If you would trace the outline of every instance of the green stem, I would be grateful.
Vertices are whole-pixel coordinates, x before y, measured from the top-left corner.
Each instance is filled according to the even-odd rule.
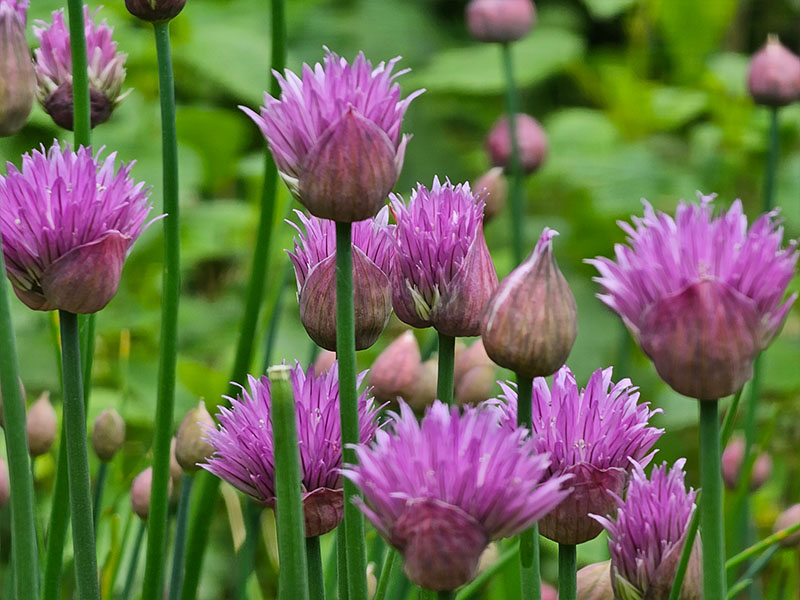
[[[96,536],[99,518],[102,508],[102,500],[107,477],[108,465],[106,462],[101,462],[96,477],[93,504],[93,522]]]
[[[278,600],[309,600],[308,571],[304,540],[304,521],[301,494],[301,477],[296,420],[295,404],[289,379],[290,369],[286,364],[269,368],[267,373],[271,384],[272,408],[271,414],[274,442],[275,482],[278,547],[280,560]]]
[[[188,524],[189,504],[194,478],[188,474],[184,474],[182,478],[181,489],[176,518],[176,528],[173,552],[172,569],[170,580],[169,595],[169,600],[178,600],[181,589],[187,525]]]
[[[347,570],[346,549],[346,538],[344,526],[340,525],[337,529],[336,534],[337,558],[337,576],[338,600],[348,600],[349,596]]]
[[[723,420],[720,437],[721,439],[721,447],[725,448],[727,445],[733,432],[734,425],[743,390],[743,387],[734,395]]]
[[[785,539],[794,533],[800,530],[800,521],[767,537],[727,560],[725,564],[725,569],[730,569],[744,562]]]
[[[776,179],[780,150],[780,141],[779,131],[780,127],[779,118],[779,107],[774,107],[770,109],[770,126],[768,136],[768,150],[764,186],[764,211],[768,212],[776,205],[774,201],[777,177]]]
[[[87,51],[85,35],[84,9],[82,0],[67,0],[70,40],[70,46],[73,69],[72,77],[73,91],[73,123],[74,141],[76,146],[89,146],[91,133],[89,84],[87,64]]]
[[[401,563],[398,559],[398,552],[390,547],[387,552],[385,560],[381,571],[380,578],[377,584],[375,594],[372,600],[384,600],[390,581],[395,575],[396,569],[400,568]]]
[[[164,251],[160,348],[156,413],[154,429],[152,486],[149,512],[146,562],[142,596],[146,598],[159,598],[162,594],[166,545],[170,448],[174,412],[178,313],[180,294],[180,244],[178,186],[178,164],[174,85],[170,46],[169,21],[153,23],[159,75],[159,89],[161,108],[163,179],[163,206],[166,216],[163,220],[164,238]]]
[[[67,466],[66,436],[63,422],[51,505],[49,525],[46,546],[44,582],[42,600],[58,600],[60,593],[60,583],[63,558],[63,549],[66,539],[70,517],[69,510],[65,510],[69,503],[69,478]]]
[[[33,486],[26,433],[26,419],[25,404],[21,394],[16,345],[8,296],[5,263],[2,250],[2,239],[0,238],[0,304],[0,374],[3,403],[3,413],[10,486],[14,493],[10,495],[14,560],[13,573],[17,598],[38,598],[38,560],[35,527]]]
[[[283,303],[285,296],[285,291],[288,289],[290,280],[293,274],[293,269],[291,263],[287,261],[284,271],[270,314],[265,341],[263,368],[263,373],[272,363],[272,357],[277,334],[281,319]]]
[[[522,203],[522,173],[519,156],[519,142],[516,127],[516,116],[518,112],[518,101],[514,75],[511,47],[510,43],[503,43],[502,48],[503,64],[506,81],[506,100],[511,146],[511,162],[509,170],[512,179],[511,186],[511,203],[512,237],[515,264],[520,264],[524,257],[523,224],[524,213]]]
[[[533,526],[519,535],[520,544],[519,548],[521,575],[522,597],[526,599],[537,600],[541,599],[541,584],[539,559],[538,524],[534,524]],[[532,378],[517,373],[516,377],[518,389],[518,407],[517,424],[530,430],[532,424]]]
[[[147,527],[145,522],[141,522],[137,533],[129,564],[123,591],[122,600],[130,600],[134,581],[138,565],[139,556],[144,535]]]
[[[306,546],[306,552],[308,571],[309,594],[310,600],[325,600],[324,582],[319,535],[305,538]]]
[[[439,342],[437,390],[437,398],[448,405],[453,403],[454,387],[455,338],[441,333],[438,334]]]
[[[577,548],[575,545],[559,544],[558,555],[558,594],[559,600],[577,600]]]
[[[507,550],[487,569],[478,575],[473,581],[462,587],[456,596],[456,600],[467,600],[472,597],[495,575],[513,560],[517,557],[519,548],[515,545]]]
[[[89,473],[87,439],[84,398],[82,387],[78,323],[77,315],[60,310],[62,350],[63,388],[63,408],[66,438],[67,464],[69,475],[69,492],[71,513],[73,522],[73,546],[75,559],[77,594],[81,600],[100,600],[95,546],[90,477]]]
[[[235,600],[246,600],[247,594],[247,582],[253,570],[255,562],[255,556],[259,532],[259,527],[262,508],[253,500],[248,497],[245,501],[245,515],[244,520],[246,536],[237,560],[238,572],[238,578],[235,593]]]
[[[751,563],[746,571],[739,581],[729,589],[728,598],[736,598],[733,593],[735,588],[740,585],[743,581],[747,581],[748,585],[752,584],[757,576],[769,563],[781,549],[781,547],[777,545],[773,545],[759,557]]]
[[[343,464],[356,464],[357,458],[351,445],[359,443],[359,426],[357,398],[353,287],[352,246],[352,224],[336,222],[336,267],[337,353],[339,376],[340,411],[343,457]],[[351,500],[359,493],[356,486],[346,477],[343,484],[344,492],[344,521],[349,600],[367,600],[366,569],[366,550],[364,540],[364,522],[362,513]]]
[[[724,535],[722,521],[722,491],[720,444],[720,429],[717,400],[700,400],[700,449],[702,497],[700,503],[700,520],[703,538],[703,578],[704,600],[723,600],[726,596],[726,585],[724,565],[725,555]]]

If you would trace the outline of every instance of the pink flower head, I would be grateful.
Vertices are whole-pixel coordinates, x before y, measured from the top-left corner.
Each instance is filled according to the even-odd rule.
[[[481,553],[489,541],[515,535],[546,515],[569,494],[562,488],[568,477],[547,478],[549,460],[546,455],[537,453],[534,442],[523,428],[509,432],[499,426],[500,412],[491,406],[457,408],[435,401],[419,424],[410,407],[401,401],[399,415],[395,415],[389,431],[378,430],[371,446],[363,444],[356,447],[358,465],[350,465],[342,472],[363,491],[364,500],[357,500],[363,512],[381,534],[404,555],[406,573],[413,583],[429,589],[452,590],[473,577]]]
[[[343,508],[342,481],[340,471],[342,456],[339,410],[339,385],[336,364],[324,374],[316,375],[311,366],[306,373],[297,363],[290,376],[296,407],[306,533],[309,537],[323,534],[335,528],[341,520]],[[229,397],[231,408],[221,408],[218,415],[219,429],[208,429],[207,441],[214,447],[214,455],[202,467],[258,501],[271,507],[275,507],[274,457],[271,412],[270,382],[266,376],[259,378],[248,376],[249,390],[243,387],[241,395],[235,399]],[[377,407],[365,391],[358,399],[360,439],[364,444],[371,440],[377,428]],[[361,373],[359,384],[365,376]]]
[[[565,365],[554,376],[551,390],[543,377],[534,378],[532,400],[532,439],[537,452],[550,454],[551,462],[548,472],[550,476],[573,475],[569,483],[574,491],[556,510],[545,517],[540,524],[540,532],[546,537],[563,544],[580,544],[596,537],[602,528],[589,517],[589,513],[606,514],[617,502],[612,493],[621,494],[627,481],[632,459],[647,464],[653,455],[649,452],[664,430],[648,426],[649,419],[661,410],[650,410],[648,403],[638,404],[639,393],[628,378],[613,383],[611,367],[593,372],[584,390],[580,390],[571,371]],[[509,430],[517,427],[517,394],[514,384],[501,382],[506,416],[504,423]]]
[[[328,50],[323,64],[303,65],[302,78],[287,70],[284,75],[274,72],[282,90],[279,100],[266,93],[260,115],[245,107],[241,107],[257,124],[267,140],[280,173],[294,195],[316,216],[344,222],[353,222],[375,216],[395,183],[401,169],[409,136],[401,135],[402,120],[411,101],[424,91],[420,89],[401,101],[400,86],[394,80],[407,71],[392,72],[400,57],[373,67],[361,52],[351,64]]]
[[[21,171],[8,162],[8,175],[0,177],[0,222],[7,273],[19,298],[28,306],[36,310],[61,309],[76,313],[91,313],[102,309],[116,293],[124,261],[131,246],[146,227],[145,220],[151,209],[148,201],[149,189],[131,179],[132,162],[115,170],[116,152],[101,160],[100,152],[93,158],[90,149],[80,147],[76,153],[67,145],[62,149],[55,140],[52,148],[23,155]]]
[[[609,516],[591,515],[608,531],[612,581],[618,597],[668,598],[694,511],[697,492],[692,489],[686,490],[683,469],[686,459],[680,459],[668,471],[666,463],[654,468],[648,481],[641,464],[635,463],[625,499],[617,498],[616,518]],[[700,598],[702,581],[700,562],[701,544],[698,536],[695,542],[680,599]]]
[[[620,225],[628,235],[628,245],[615,245],[616,261],[601,257],[587,261],[598,269],[603,292],[598,297],[620,315],[645,352],[653,361],[660,376],[678,392],[702,400],[712,400],[737,392],[752,375],[752,361],[777,335],[797,294],[781,303],[788,284],[793,276],[797,259],[796,242],[782,250],[783,230],[776,218],[776,211],[761,215],[749,228],[740,200],[735,201],[729,210],[713,217],[712,196],[702,196],[699,203],[679,203],[675,218],[655,210],[645,201],[644,217]]]
[[[497,275],[483,235],[482,222],[484,204],[482,194],[472,194],[468,183],[453,185],[447,179],[443,185],[435,177],[430,191],[419,183],[407,204],[399,195],[391,195],[391,207],[397,222],[395,254],[392,269],[393,304],[397,316],[404,322],[415,327],[433,326],[439,332],[448,335],[462,337],[479,335],[482,314],[498,283]]]
[[[37,20],[34,33],[40,44],[35,54],[39,101],[58,125],[68,129],[73,128],[72,89],[72,61],[69,31],[65,21],[63,8],[52,13],[52,24]],[[112,39],[113,29],[104,21],[96,25],[94,18],[98,11],[90,12],[89,7],[84,5],[85,34],[86,38],[91,107],[91,123],[92,127],[107,121],[114,109],[124,98],[126,94],[121,94],[126,72],[124,66],[127,55],[118,51],[117,43]]]
[[[4,19],[10,14],[15,14],[18,21],[21,26],[24,27],[27,21],[27,11],[29,4],[29,0],[0,0],[0,19]]]
[[[295,211],[305,230],[290,221],[300,235],[294,246],[294,251],[288,253],[292,261],[297,281],[301,320],[310,336],[318,345],[329,350],[336,350],[336,266],[335,262],[336,240],[335,225],[332,221],[311,216]],[[394,226],[388,224],[389,212],[385,206],[376,217],[352,224],[354,303],[356,317],[356,350],[363,350],[373,345],[385,327],[391,312],[391,288],[389,278]]]

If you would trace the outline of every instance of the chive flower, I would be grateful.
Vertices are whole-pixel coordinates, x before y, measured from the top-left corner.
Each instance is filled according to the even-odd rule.
[[[24,127],[30,114],[36,90],[36,78],[30,56],[30,50],[25,35],[27,16],[28,0],[0,0],[0,137],[14,135]]]

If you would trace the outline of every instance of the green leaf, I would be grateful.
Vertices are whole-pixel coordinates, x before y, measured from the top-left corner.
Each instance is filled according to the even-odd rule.
[[[593,17],[603,20],[615,17],[636,3],[639,0],[582,0]]]

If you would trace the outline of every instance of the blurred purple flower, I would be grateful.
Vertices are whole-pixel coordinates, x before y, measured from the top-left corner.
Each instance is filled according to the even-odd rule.
[[[0,137],[14,135],[25,126],[31,111],[36,89],[36,79],[25,32],[28,4],[27,0],[0,0]]]
[[[407,204],[399,195],[391,195],[391,207],[396,220],[396,246],[392,268],[392,289],[394,310],[402,321],[412,326],[421,328],[431,326],[444,335],[463,337],[479,335],[483,311],[498,284],[497,275],[483,235],[482,221],[484,204],[483,193],[473,194],[468,183],[453,185],[447,179],[443,185],[436,177],[430,190],[419,183]]]
[[[311,366],[306,373],[297,363],[290,374],[296,409],[306,536],[310,537],[324,534],[337,526],[342,519],[343,503],[342,480],[340,472],[342,457],[339,411],[339,393],[338,370],[335,365],[326,373],[316,376]],[[275,504],[273,439],[272,432],[270,382],[265,375],[259,379],[248,375],[249,390],[242,387],[242,394],[235,399],[229,398],[231,409],[222,406],[218,415],[219,429],[209,429],[207,440],[215,449],[213,456],[201,466],[261,503],[274,508]],[[377,407],[365,391],[358,399],[360,439],[364,444],[371,440],[377,428]],[[358,379],[359,386],[366,374],[362,374]]]
[[[667,600],[694,511],[697,492],[692,489],[686,492],[683,467],[686,459],[679,459],[669,471],[666,463],[654,468],[648,481],[641,465],[635,464],[625,500],[618,498],[616,517],[592,515],[608,532],[612,579],[617,598],[646,598],[656,600]],[[700,561],[701,546],[699,535],[695,540],[687,574],[679,598],[683,600],[695,600],[701,597],[702,579]]]
[[[794,274],[797,257],[795,241],[786,249],[781,249],[783,230],[777,221],[775,211],[760,216],[748,230],[741,202],[736,200],[729,210],[714,219],[711,202],[715,196],[702,196],[699,204],[680,202],[674,219],[645,203],[644,218],[633,218],[633,226],[620,222],[631,246],[615,245],[616,261],[600,257],[587,261],[598,269],[603,293],[598,297],[620,315],[645,352],[653,361],[660,376],[679,393],[702,400],[713,400],[735,393],[752,375],[752,362],[759,352],[769,345],[780,329],[796,294],[781,304],[781,299]]]
[[[394,415],[390,431],[377,431],[374,445],[356,446],[359,465],[348,465],[343,473],[358,485],[364,494],[364,500],[358,500],[361,508],[378,531],[404,556],[406,573],[413,583],[429,589],[452,590],[474,577],[479,556],[489,541],[512,536],[525,529],[551,510],[570,493],[562,488],[568,477],[547,478],[548,457],[535,451],[535,443],[523,428],[509,433],[499,426],[500,411],[491,406],[457,408],[435,401],[419,424],[409,405],[401,402],[399,415]]]
[[[579,390],[572,372],[565,365],[554,376],[552,390],[548,388],[547,380],[538,376],[533,382],[532,407],[532,437],[535,451],[550,454],[551,462],[548,473],[552,477],[568,474],[573,476],[569,482],[573,493],[539,524],[542,535],[559,543],[580,544],[597,536],[602,529],[588,514],[608,514],[616,504],[615,494],[622,494],[631,468],[630,458],[647,465],[653,455],[650,450],[664,430],[648,426],[649,419],[661,409],[650,411],[648,403],[638,404],[639,393],[628,378],[613,384],[611,367],[593,372],[584,390]],[[517,421],[517,392],[514,384],[499,382],[505,394],[499,396],[506,404],[498,403],[505,412],[504,424],[507,429],[515,430]]]
[[[76,313],[91,313],[102,309],[116,293],[124,261],[131,246],[146,227],[145,221],[151,209],[148,202],[149,192],[142,183],[134,183],[130,174],[132,162],[115,170],[116,152],[103,159],[92,156],[90,149],[80,147],[76,153],[67,145],[62,149],[55,140],[53,147],[22,156],[22,171],[7,162],[8,175],[0,177],[0,222],[7,273],[19,298],[29,307],[36,310],[61,309]]]
[[[52,13],[52,24],[39,20],[34,28],[34,33],[41,45],[35,52],[39,101],[58,125],[71,130],[73,126],[72,61],[69,31],[65,21],[63,8]],[[98,25],[93,21],[98,11],[90,12],[89,7],[84,5],[84,14],[91,110],[91,126],[94,127],[108,120],[115,108],[127,94],[121,94],[126,72],[124,66],[127,55],[118,51],[117,43],[112,39],[113,29],[104,21]]]
[[[29,0],[0,0],[0,11],[3,15],[8,11],[12,11],[16,13],[19,19],[20,24],[24,27],[27,21],[27,12],[29,4]]]
[[[287,70],[284,77],[274,71],[282,90],[280,100],[265,93],[260,115],[245,107],[241,107],[257,124],[268,142],[280,174],[294,195],[316,216],[344,222],[360,221],[376,215],[394,185],[401,170],[409,136],[401,134],[402,119],[411,101],[424,91],[420,89],[401,101],[400,88],[394,79],[408,71],[392,72],[399,58],[374,66],[359,52],[352,65],[329,50],[323,64],[303,65],[302,78]]]
[[[295,211],[305,230],[294,223],[289,222],[299,233],[299,240],[295,240],[293,252],[288,252],[293,264],[297,282],[301,321],[314,342],[326,349],[334,351],[336,347],[336,267],[335,260],[336,240],[335,225],[332,221],[311,216]],[[384,207],[375,218],[355,223],[352,228],[354,297],[356,349],[363,350],[373,345],[385,327],[391,312],[391,290],[389,275],[393,244],[394,225],[388,225],[389,214],[388,207]]]

